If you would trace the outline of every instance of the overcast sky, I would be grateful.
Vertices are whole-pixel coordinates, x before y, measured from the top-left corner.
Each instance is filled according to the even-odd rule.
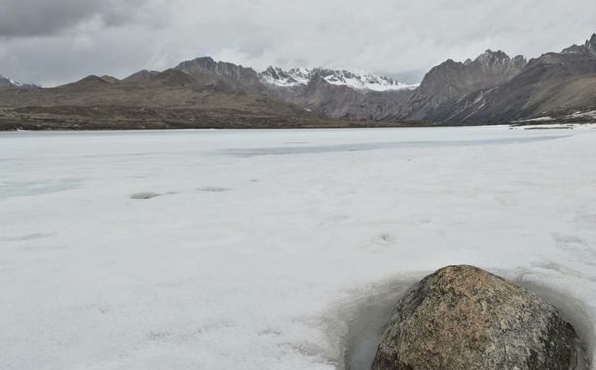
[[[590,0],[258,0],[0,0],[0,74],[22,82],[51,86],[77,80],[91,74],[101,75],[106,74],[121,78],[142,69],[162,70],[176,65],[181,61],[201,56],[208,56],[261,70],[272,64],[285,68],[317,66],[366,70],[389,75],[412,72],[419,74],[449,58],[460,61],[477,56],[486,49],[501,49],[509,55],[522,54],[531,58],[548,51],[556,51],[575,43],[581,43],[596,31],[596,0]]]

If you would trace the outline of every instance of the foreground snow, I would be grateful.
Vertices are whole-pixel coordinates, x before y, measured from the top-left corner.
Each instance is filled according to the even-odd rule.
[[[7,133],[0,135],[0,218],[1,224],[0,369],[341,369],[345,358],[364,364],[375,344],[369,327],[381,324],[399,292],[415,279],[446,264],[469,263],[503,274],[550,298],[562,308],[593,352],[596,311],[596,130],[509,130],[505,127],[473,128],[285,131],[203,131],[66,133]]]

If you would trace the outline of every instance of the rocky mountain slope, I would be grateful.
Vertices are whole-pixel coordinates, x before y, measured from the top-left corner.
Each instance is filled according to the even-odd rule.
[[[512,59],[503,52],[488,50],[473,61],[469,59],[462,63],[449,60],[431,69],[425,76],[419,87],[407,103],[407,107],[396,117],[417,120],[423,120],[434,114],[439,107],[453,103],[469,93],[498,85],[507,81],[519,72],[527,63],[523,56],[517,56]]]
[[[174,68],[179,70],[201,81],[207,78],[212,78],[213,84],[216,80],[220,90],[236,90],[247,93],[264,93],[267,89],[261,82],[257,73],[252,69],[226,62],[216,61],[209,57],[202,57],[191,60],[182,62]]]
[[[508,123],[514,121],[522,121],[542,117],[564,117],[574,114],[577,121],[577,112],[588,112],[596,110],[596,33],[584,45],[567,48],[560,53],[548,53],[530,61],[517,73],[500,84],[479,89],[451,102],[442,104],[424,115],[424,120],[455,125],[466,125]]]

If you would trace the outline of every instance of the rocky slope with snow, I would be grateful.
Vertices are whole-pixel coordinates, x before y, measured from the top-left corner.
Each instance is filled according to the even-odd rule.
[[[40,88],[40,86],[33,84],[24,84],[13,80],[7,77],[0,75],[0,88],[10,88],[31,89],[35,89]]]
[[[391,78],[374,74],[370,72],[362,72],[333,69],[316,68],[312,69],[296,68],[285,71],[278,67],[271,66],[259,74],[261,82],[267,87],[271,95],[277,98],[294,104],[323,116],[339,119],[382,121],[400,111],[402,105],[412,94],[417,85],[410,85],[399,82]]]
[[[260,80],[267,85],[278,87],[290,87],[305,86],[314,81],[321,79],[327,83],[332,85],[349,87],[358,90],[381,91],[388,91],[408,89],[415,89],[418,85],[410,85],[399,82],[391,78],[374,74],[370,72],[360,71],[350,71],[346,70],[317,68],[311,69],[295,68],[285,71],[278,67],[269,66],[265,71],[259,73]]]

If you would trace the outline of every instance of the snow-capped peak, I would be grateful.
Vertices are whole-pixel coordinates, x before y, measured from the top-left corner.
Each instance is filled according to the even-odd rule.
[[[286,87],[290,87],[300,85],[306,85],[310,80],[310,71],[306,69],[290,69],[289,71],[285,71],[278,67],[270,66],[264,71],[259,74],[259,76],[262,82],[271,85]]]
[[[30,84],[23,84],[12,79],[4,76],[0,74],[0,87],[5,88],[39,88],[39,86],[38,85]]]
[[[10,78],[6,77],[5,77],[2,75],[0,75],[0,79],[2,79],[5,83],[10,85],[14,87],[18,87],[22,86],[22,84]]]
[[[354,89],[361,90],[383,91],[409,89],[416,88],[418,85],[409,85],[396,81],[390,77],[380,76],[370,72],[341,70],[317,68],[312,69],[300,68],[295,68],[285,71],[278,67],[271,66],[259,74],[262,82],[266,84],[282,87],[292,87],[307,84],[315,78],[320,78],[333,85],[340,85],[347,86]]]

